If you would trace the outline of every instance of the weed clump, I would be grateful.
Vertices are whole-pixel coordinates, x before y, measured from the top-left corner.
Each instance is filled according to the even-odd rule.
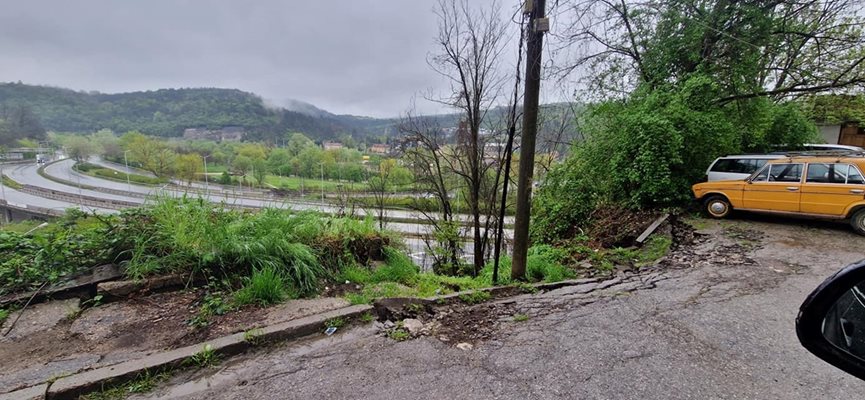
[[[253,272],[252,276],[248,278],[244,287],[235,293],[234,300],[237,305],[243,305],[254,304],[265,306],[280,303],[288,298],[293,297],[291,290],[285,282],[285,278],[273,267],[264,267]]]

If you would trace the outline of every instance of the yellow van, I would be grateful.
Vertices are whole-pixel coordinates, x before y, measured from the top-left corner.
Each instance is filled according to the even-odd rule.
[[[695,197],[703,203],[705,211],[713,218],[724,218],[734,210],[831,219],[849,219],[852,226],[857,233],[865,235],[865,177],[862,172],[865,168],[865,156],[794,156],[768,162],[765,166],[744,180],[728,180],[700,183],[692,186]]]

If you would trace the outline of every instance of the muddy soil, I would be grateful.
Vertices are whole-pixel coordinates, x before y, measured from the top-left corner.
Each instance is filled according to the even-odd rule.
[[[42,382],[51,378],[141,357],[153,352],[181,347],[266,325],[294,319],[346,306],[348,301],[338,298],[325,298],[294,300],[269,308],[247,307],[220,315],[209,316],[207,326],[194,326],[190,323],[201,311],[204,292],[201,288],[174,292],[153,294],[84,309],[77,313],[72,313],[55,325],[23,335],[0,338],[0,393]],[[27,324],[24,317],[19,324]]]
[[[745,281],[728,291],[727,297],[755,293],[780,284],[787,276],[801,273],[816,261],[793,252],[780,255],[778,249],[786,246],[807,248],[818,246],[835,249],[856,247],[858,242],[850,240],[851,234],[845,225],[815,221],[796,221],[780,222],[751,216],[740,220],[718,221],[696,218],[672,217],[657,233],[671,236],[673,240],[670,252],[652,265],[636,269],[619,270],[615,275],[603,277],[601,282],[584,284],[570,289],[576,296],[613,289],[612,296],[624,295],[633,290],[653,287],[655,282],[664,279],[667,272],[695,268],[746,267],[746,272],[738,271],[734,277],[722,271],[714,272],[705,288],[701,289],[700,295],[718,290],[711,285],[721,286],[735,279]],[[425,324],[419,336],[431,336],[445,342],[458,343],[462,342],[473,343],[494,339],[499,332],[524,318],[533,318],[555,312],[566,304],[558,301],[542,302],[543,306],[529,309],[519,306],[518,299],[501,298],[475,305],[456,303],[431,307],[421,310],[407,308],[393,314],[392,322],[402,318],[417,318]],[[392,329],[388,323],[387,328],[382,326],[383,335]],[[587,302],[597,301],[587,297]],[[568,292],[567,288],[556,292]],[[536,295],[545,296],[542,291]]]

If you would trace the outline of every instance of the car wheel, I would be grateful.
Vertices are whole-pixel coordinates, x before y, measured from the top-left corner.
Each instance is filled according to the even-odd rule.
[[[708,198],[704,201],[704,208],[707,213],[710,217],[719,219],[724,218],[728,216],[732,210],[732,207],[729,202],[725,197],[716,195]]]
[[[854,213],[850,220],[850,224],[857,233],[861,235],[865,235],[865,209],[861,209]]]

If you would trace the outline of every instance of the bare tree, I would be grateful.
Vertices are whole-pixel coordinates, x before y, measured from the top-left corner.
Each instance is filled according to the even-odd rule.
[[[417,204],[415,208],[423,214],[435,232],[433,240],[426,240],[425,243],[429,252],[434,258],[433,263],[434,270],[442,270],[446,273],[452,274],[456,273],[460,263],[460,255],[462,251],[459,230],[460,223],[455,218],[454,208],[451,199],[451,193],[456,187],[449,172],[451,167],[441,150],[448,142],[448,134],[433,119],[418,117],[409,112],[403,119],[399,128],[402,135],[398,145],[408,166],[415,178],[415,185],[421,191],[431,196],[437,206],[438,213],[429,213],[426,207]],[[430,199],[417,200],[424,203]]]
[[[490,183],[490,174],[499,175],[495,170],[501,163],[492,158],[487,144],[499,143],[496,128],[482,133],[483,127],[490,125],[486,114],[499,101],[505,79],[498,69],[507,38],[507,27],[499,12],[500,6],[496,1],[487,9],[476,9],[471,7],[468,0],[440,0],[436,12],[439,22],[437,44],[440,51],[428,61],[431,67],[450,81],[451,94],[436,100],[460,111],[463,119],[457,132],[455,146],[446,147],[447,156],[443,158],[451,172],[461,178],[464,185],[474,247],[474,274],[484,265],[491,221],[494,216],[498,179]],[[497,149],[499,161],[502,151]]]

